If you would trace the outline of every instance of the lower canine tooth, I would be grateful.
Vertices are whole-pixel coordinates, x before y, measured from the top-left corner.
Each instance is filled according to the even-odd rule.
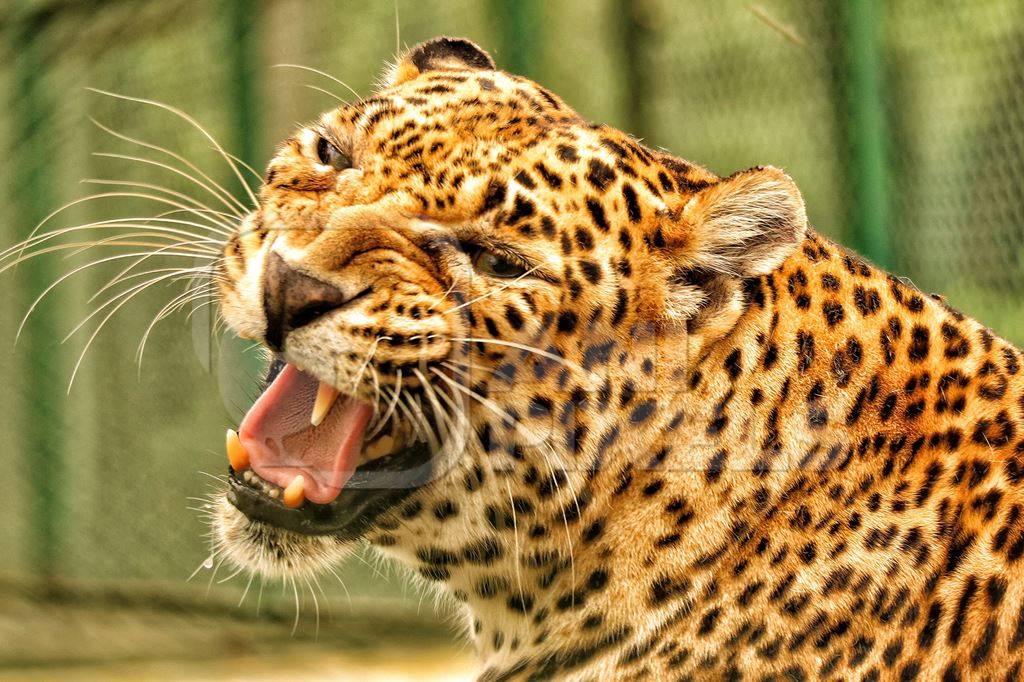
[[[305,501],[304,490],[304,479],[302,475],[297,475],[289,485],[284,489],[283,496],[283,501],[286,507],[297,508]]]
[[[319,426],[331,408],[338,397],[339,391],[332,386],[320,381],[310,420],[313,426]]]
[[[233,470],[237,472],[247,470],[250,465],[250,460],[249,455],[241,442],[237,433],[232,429],[228,429],[226,435],[226,448],[229,462]]]
[[[382,435],[377,440],[370,444],[364,451],[365,457],[374,458],[390,453],[394,448],[394,437],[387,435]]]

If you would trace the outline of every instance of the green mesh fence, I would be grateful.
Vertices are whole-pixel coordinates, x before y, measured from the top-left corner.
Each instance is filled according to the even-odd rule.
[[[854,245],[1018,342],[1023,341],[1024,157],[1024,6],[1018,0],[851,2],[633,0],[488,2],[430,0],[398,3],[402,46],[442,33],[468,36],[490,49],[500,65],[512,65],[559,93],[592,120],[608,122],[723,174],[765,162],[786,168],[802,188],[813,225],[833,238]],[[140,370],[135,362],[136,348],[152,317],[178,289],[158,287],[133,299],[97,334],[76,373],[77,359],[108,307],[63,344],[61,339],[107,298],[90,299],[121,267],[117,262],[89,269],[53,291],[12,344],[22,316],[49,281],[88,260],[89,254],[34,260],[0,277],[0,464],[5,472],[0,577],[0,667],[123,659],[188,652],[190,628],[236,632],[232,645],[217,637],[202,651],[214,656],[244,641],[290,641],[293,594],[268,590],[258,619],[252,594],[242,608],[233,607],[246,585],[243,575],[222,583],[204,570],[193,584],[185,580],[209,553],[195,506],[225,466],[221,439],[252,397],[254,363],[241,343],[210,336],[208,315],[178,316],[154,329]],[[346,89],[323,77],[273,64],[296,63],[325,70],[365,93],[396,50],[394,4],[312,0],[20,1],[0,13],[0,133],[5,201],[0,202],[0,245],[21,239],[54,208],[96,191],[128,191],[119,185],[81,184],[84,179],[147,182],[199,196],[186,179],[150,165],[93,153],[133,155],[146,151],[106,134],[89,119],[186,156],[243,202],[246,195],[206,139],[168,111],[87,91],[86,86],[169,103],[196,118],[233,152],[260,169],[280,138],[336,102],[307,83],[347,97]],[[393,630],[397,621],[439,625],[400,579],[378,577],[357,558],[340,570],[353,597],[351,610],[340,586],[326,587],[340,633],[348,623]],[[54,226],[118,217],[154,215],[152,203],[126,197],[74,205],[53,221]],[[98,613],[113,636],[77,649],[59,635],[71,608],[86,632]],[[151,625],[172,612],[178,637],[152,634]],[[310,615],[303,615],[298,637],[310,634]],[[433,642],[450,640],[450,630],[436,628]]]

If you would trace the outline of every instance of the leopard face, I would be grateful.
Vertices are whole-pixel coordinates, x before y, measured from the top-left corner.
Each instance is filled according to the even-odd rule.
[[[491,58],[469,41],[440,37],[407,52],[372,96],[328,113],[284,142],[268,167],[257,207],[225,245],[219,278],[222,316],[238,335],[263,343],[275,357],[267,389],[229,440],[230,488],[218,503],[214,534],[224,555],[241,567],[276,577],[320,572],[362,539],[466,605],[467,623],[488,679],[654,675],[931,676],[1014,669],[1024,626],[1024,588],[1015,577],[1024,541],[1018,443],[1021,397],[1019,352],[979,325],[810,231],[798,189],[781,170],[762,166],[723,178],[582,118],[557,96],[525,79],[497,70]]]

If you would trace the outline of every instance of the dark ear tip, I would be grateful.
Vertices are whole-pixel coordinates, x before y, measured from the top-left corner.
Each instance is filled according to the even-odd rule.
[[[423,42],[411,49],[406,56],[422,73],[438,67],[446,61],[460,64],[470,68],[485,70],[495,70],[496,66],[492,58],[480,47],[468,39],[444,36]]]

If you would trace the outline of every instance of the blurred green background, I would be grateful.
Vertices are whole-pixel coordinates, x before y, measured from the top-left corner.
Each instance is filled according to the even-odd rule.
[[[396,50],[396,11],[403,47],[438,34],[466,35],[490,50],[501,67],[530,76],[559,93],[589,119],[609,123],[723,174],[765,162],[786,168],[803,189],[813,225],[981,319],[1015,342],[1023,342],[1024,244],[1024,4],[1019,0],[767,1],[575,0],[350,2],[341,0],[16,0],[0,9],[0,146],[3,156],[0,247],[24,238],[53,209],[88,194],[118,187],[81,184],[87,178],[153,183],[210,201],[183,178],[143,163],[93,155],[97,152],[161,156],[109,136],[89,119],[186,156],[241,199],[246,196],[208,140],[166,110],[89,93],[88,86],[168,103],[193,115],[230,151],[260,170],[279,139],[335,102],[306,84],[347,94],[329,79],[274,64],[295,63],[326,70],[365,94]],[[252,398],[255,363],[243,344],[211,335],[209,310],[178,316],[155,328],[140,372],[134,353],[149,320],[181,287],[152,287],[121,309],[94,341],[67,391],[79,355],[107,308],[64,343],[64,335],[107,297],[89,298],[123,266],[92,267],[54,290],[13,345],[21,316],[49,282],[90,257],[57,253],[0,274],[0,461],[6,486],[0,502],[0,675],[25,676],[279,677],[289,679],[323,673],[374,678],[466,676],[469,656],[445,613],[388,568],[380,576],[358,557],[339,569],[352,599],[332,577],[319,598],[323,614],[318,632],[308,592],[293,636],[294,596],[270,585],[256,614],[256,586],[238,608],[246,579],[204,570],[190,583],[185,580],[209,553],[196,503],[224,470],[223,435]],[[139,199],[115,198],[76,204],[52,220],[53,228],[117,217],[154,215],[164,209]],[[414,668],[397,670],[391,650]]]

